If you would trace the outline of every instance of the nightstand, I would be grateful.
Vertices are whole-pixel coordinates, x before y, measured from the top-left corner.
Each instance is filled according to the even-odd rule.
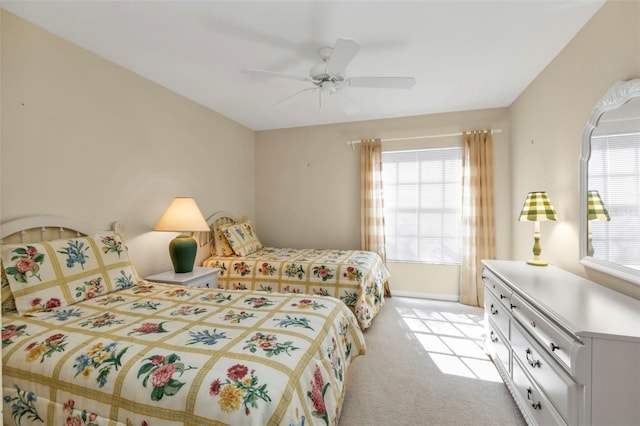
[[[214,289],[218,287],[218,275],[220,268],[194,267],[193,272],[181,273],[176,273],[173,271],[168,271],[146,277],[144,278],[148,281],[173,284],[178,284],[190,287],[209,288]]]

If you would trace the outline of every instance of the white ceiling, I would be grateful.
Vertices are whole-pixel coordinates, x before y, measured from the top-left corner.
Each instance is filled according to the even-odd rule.
[[[397,1],[92,1],[4,1],[3,8],[254,130],[281,128],[508,106],[548,64],[602,5],[605,0]],[[416,84],[411,90],[348,88],[346,94],[361,108],[359,114],[347,115],[338,104],[337,96],[325,96],[320,114],[316,92],[306,92],[286,106],[274,107],[283,98],[310,86],[309,82],[255,76],[240,72],[247,67],[307,76],[311,67],[320,61],[318,53],[320,48],[334,45],[338,38],[352,38],[363,45],[345,72],[345,76],[415,76]]]

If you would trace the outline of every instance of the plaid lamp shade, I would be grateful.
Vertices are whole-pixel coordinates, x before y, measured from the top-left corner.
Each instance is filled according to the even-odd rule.
[[[611,220],[608,212],[597,190],[589,190],[587,196],[587,200],[588,220],[591,221],[592,220],[609,221]]]
[[[530,192],[527,196],[520,214],[519,221],[537,221],[556,220],[556,213],[545,191],[540,191],[538,192]]]

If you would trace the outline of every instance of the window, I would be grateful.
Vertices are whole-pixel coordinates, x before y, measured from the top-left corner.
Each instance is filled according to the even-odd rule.
[[[590,222],[594,257],[634,268],[640,269],[640,132],[624,134],[593,136],[591,140],[591,157],[589,161],[588,189],[598,191],[610,216],[610,222],[594,220]]]
[[[433,263],[438,264],[459,264],[461,256],[461,213],[462,147],[448,147],[427,149],[383,152],[383,172],[387,260]]]

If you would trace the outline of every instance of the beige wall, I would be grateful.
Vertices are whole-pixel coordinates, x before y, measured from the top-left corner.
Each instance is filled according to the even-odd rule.
[[[531,257],[533,224],[525,222],[518,224],[516,216],[529,190],[547,190],[558,215],[558,223],[543,222],[541,227],[542,237],[542,258],[562,268],[581,275],[640,299],[640,286],[612,278],[584,268],[579,264],[578,228],[579,224],[578,208],[579,148],[583,127],[594,105],[615,81],[640,78],[640,1],[608,1],[566,47],[530,85],[510,107],[513,176],[512,197],[512,217],[508,219],[513,225],[513,259],[525,260]]]
[[[123,221],[127,227],[127,241],[138,270],[142,276],[169,269],[168,242],[175,234],[150,232],[174,196],[193,196],[205,216],[221,209],[239,210],[250,217],[254,214],[254,132],[17,17],[2,10],[2,106],[0,161],[0,221],[36,214],[62,215],[84,220],[100,229],[108,228],[113,221]],[[199,256],[203,257],[207,250],[201,250]]]
[[[578,161],[580,134],[592,106],[615,80],[640,77],[640,3],[609,1],[574,39],[509,108],[461,112],[259,132],[252,131],[2,10],[1,19],[1,58],[0,221],[33,214],[54,214],[77,217],[105,229],[116,219],[128,225],[127,240],[142,276],[170,268],[166,247],[172,236],[150,231],[174,195],[194,196],[205,215],[221,209],[237,212],[255,219],[260,236],[269,245],[360,248],[359,213],[359,152],[346,145],[346,141],[366,137],[394,138],[447,133],[480,128],[502,128],[504,132],[495,136],[497,252],[499,258],[529,259],[531,253],[533,224],[515,221],[527,191],[547,189],[559,214],[559,223],[542,223],[543,257],[554,264],[640,298],[640,287],[585,270],[578,264]],[[457,297],[457,268],[392,264],[392,287],[398,291]],[[439,142],[435,140],[421,140],[410,143],[415,146]],[[402,149],[401,143],[388,143],[384,149]],[[543,164],[542,173],[534,165]]]
[[[360,249],[360,201],[359,148],[352,149],[346,142],[366,137],[397,138],[456,133],[462,130],[494,128],[503,129],[502,133],[494,135],[494,150],[497,223],[504,223],[510,216],[509,126],[507,109],[503,108],[368,121],[256,132],[256,227],[261,238],[265,243],[276,246]],[[435,265],[390,263],[392,290],[396,293],[422,294],[450,299],[458,296],[458,267]],[[457,141],[461,143],[461,137],[383,143],[383,149],[388,150],[416,147],[439,146]],[[510,228],[499,226],[497,236],[498,256],[505,258],[510,254]]]

